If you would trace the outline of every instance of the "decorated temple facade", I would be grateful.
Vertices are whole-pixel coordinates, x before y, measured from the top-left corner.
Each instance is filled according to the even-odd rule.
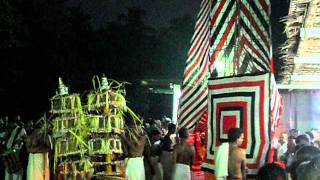
[[[207,129],[207,145],[206,154],[202,166],[203,170],[214,173],[215,167],[215,152],[218,146],[227,140],[227,131],[233,127],[238,127],[244,129],[244,142],[242,147],[246,149],[247,165],[249,175],[256,175],[257,171],[266,161],[269,157],[270,144],[280,120],[280,115],[282,111],[282,101],[273,74],[273,61],[270,13],[271,13],[271,5],[269,0],[219,0],[215,1],[203,0],[200,6],[200,11],[197,17],[194,34],[192,38],[184,75],[178,118],[179,127],[188,127],[191,131],[199,129]],[[203,126],[203,122],[207,123],[207,128],[194,128]]]
[[[313,127],[318,127],[320,124],[318,119],[319,115],[319,101],[320,97],[318,92],[320,88],[320,26],[320,0],[291,0],[290,3],[288,15],[282,18],[285,26],[285,33],[287,37],[287,40],[281,48],[283,64],[281,68],[279,85],[278,86],[284,99],[284,107],[283,120],[280,124],[282,130],[287,130],[291,128],[296,128],[302,131],[306,131]]]

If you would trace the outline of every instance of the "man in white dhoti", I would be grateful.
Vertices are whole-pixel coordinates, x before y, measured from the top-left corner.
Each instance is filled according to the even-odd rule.
[[[27,180],[34,180],[32,179],[41,180],[49,180],[50,178],[49,161],[48,155],[51,148],[52,149],[51,137],[46,133],[45,132],[47,131],[42,131],[45,127],[37,129],[32,133],[32,134],[28,136],[26,143],[27,150],[29,153],[27,172]]]
[[[239,147],[242,145],[244,136],[243,134],[243,130],[239,128],[231,128],[228,132],[228,143],[222,143],[217,149],[215,156],[215,175],[217,180],[221,179],[236,180],[245,180],[246,178],[246,173],[245,175],[246,167],[246,163],[245,150]]]
[[[181,138],[181,139],[180,143],[176,144],[174,148],[174,153],[175,167],[174,172],[172,178],[174,180],[191,180],[191,168],[193,163],[194,157],[195,152],[194,147],[186,142],[189,136],[188,131],[186,128],[181,128],[179,131],[179,138]]]
[[[131,132],[134,132],[130,135],[133,137],[131,139],[129,134],[122,134],[122,138],[126,145],[128,149],[128,155],[129,155],[127,163],[125,172],[126,180],[145,180],[145,171],[143,157],[144,147],[146,143],[147,139],[147,135],[146,134],[143,130],[139,131],[139,133],[136,129]]]

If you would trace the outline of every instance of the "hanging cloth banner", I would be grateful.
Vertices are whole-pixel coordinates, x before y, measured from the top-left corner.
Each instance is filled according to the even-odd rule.
[[[204,170],[214,172],[215,168],[215,154],[218,146],[222,143],[227,142],[227,134],[229,129],[233,127],[238,127],[244,129],[244,141],[241,147],[245,149],[247,161],[248,175],[255,175],[260,167],[266,162],[268,152],[270,147],[271,135],[271,128],[270,124],[271,120],[270,115],[270,83],[271,73],[265,73],[263,74],[252,74],[233,77],[226,77],[209,80],[208,87],[209,90],[208,95],[208,141],[205,161],[202,166]]]

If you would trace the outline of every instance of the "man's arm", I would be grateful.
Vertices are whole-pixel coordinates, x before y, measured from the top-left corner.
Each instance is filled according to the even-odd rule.
[[[174,165],[177,161],[177,154],[178,146],[180,145],[176,144],[174,147],[173,152],[173,163]]]
[[[243,149],[241,149],[242,158],[241,165],[241,169],[242,179],[245,180],[246,180],[246,173],[247,169],[246,164],[246,159],[245,150]]]
[[[190,169],[192,167],[194,159],[195,151],[195,150],[194,146],[190,145],[190,165],[189,163]]]

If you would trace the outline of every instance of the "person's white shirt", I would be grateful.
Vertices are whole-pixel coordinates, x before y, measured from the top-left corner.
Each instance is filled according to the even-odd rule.
[[[177,142],[176,141],[176,134],[172,134],[170,135],[171,145],[172,150],[174,146]]]
[[[284,144],[280,144],[278,151],[278,158],[279,160],[281,156],[282,156],[287,152],[288,148],[287,145],[288,147],[288,143],[286,142],[282,143]]]

